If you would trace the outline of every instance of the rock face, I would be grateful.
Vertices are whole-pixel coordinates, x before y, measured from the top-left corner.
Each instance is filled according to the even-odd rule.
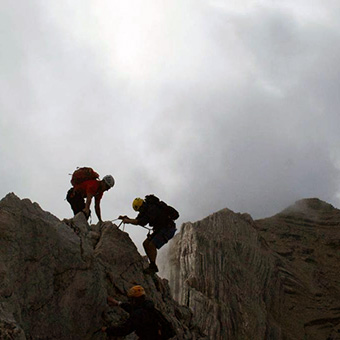
[[[281,213],[270,218],[254,221],[246,214],[236,214],[226,208],[198,222],[185,224],[170,246],[170,283],[175,299],[193,310],[196,321],[210,339],[269,340],[331,340],[340,339],[340,211],[328,204],[317,199],[306,199],[298,202]]]
[[[283,279],[283,286],[285,291],[284,298],[281,305],[282,309],[282,314],[280,318],[280,323],[283,329],[293,328],[297,338],[316,339],[340,339],[340,210],[336,209],[331,205],[317,199],[306,199],[298,202],[277,215],[271,218],[256,221],[260,234],[267,242],[269,247],[275,254],[279,255],[290,275],[288,279]]]
[[[106,335],[100,331],[102,326],[118,322],[128,316],[120,307],[110,308],[105,301],[109,294],[119,300],[126,301],[126,292],[132,285],[141,284],[149,296],[175,326],[177,331],[177,339],[204,339],[192,323],[192,315],[189,309],[180,305],[173,300],[166,280],[145,275],[142,271],[146,264],[127,234],[118,229],[113,223],[107,222],[102,225],[88,225],[83,215],[79,214],[73,219],[70,227],[49,213],[42,210],[37,203],[32,204],[28,199],[21,200],[13,194],[8,194],[0,203],[0,339],[39,339],[43,340],[54,339],[105,339]],[[136,335],[131,335],[126,339],[136,339]]]

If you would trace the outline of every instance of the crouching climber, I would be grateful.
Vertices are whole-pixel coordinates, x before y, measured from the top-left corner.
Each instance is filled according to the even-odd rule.
[[[124,336],[134,332],[139,338],[139,340],[164,340],[169,339],[176,334],[174,329],[170,322],[166,319],[160,311],[156,309],[153,302],[146,298],[145,290],[141,285],[131,287],[127,293],[130,302],[124,303],[111,297],[107,297],[107,301],[110,306],[119,306],[129,313],[129,318],[123,323],[117,326],[102,327],[102,332],[106,332],[107,336]]]
[[[102,222],[100,203],[103,196],[103,193],[113,187],[115,183],[114,178],[110,175],[104,176],[102,180],[99,180],[99,175],[91,168],[83,167],[78,169],[73,173],[71,181],[72,187],[68,192],[66,198],[70,204],[74,214],[75,215],[82,211],[88,219],[90,215],[90,207],[93,197],[95,201],[95,211],[99,222]]]
[[[142,243],[150,262],[149,267],[143,272],[147,274],[153,274],[159,271],[156,263],[157,251],[173,237],[176,231],[176,225],[174,221],[179,217],[178,211],[164,202],[159,200],[160,199],[153,195],[147,195],[145,199],[135,198],[132,204],[133,209],[139,213],[135,219],[132,219],[126,216],[121,216],[118,218],[122,219],[123,223],[127,223],[137,225],[144,226],[148,223],[153,229],[153,233],[147,237],[147,239]]]

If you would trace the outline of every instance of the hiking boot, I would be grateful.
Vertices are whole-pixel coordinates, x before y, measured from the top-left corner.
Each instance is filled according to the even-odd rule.
[[[149,267],[147,268],[143,271],[145,273],[143,274],[148,274],[152,275],[158,272],[158,268],[156,264],[154,263],[150,263]]]

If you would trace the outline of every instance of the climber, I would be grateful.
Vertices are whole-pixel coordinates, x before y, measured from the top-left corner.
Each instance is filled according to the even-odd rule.
[[[153,195],[147,195],[145,199],[135,198],[132,204],[133,209],[139,213],[135,219],[132,219],[126,216],[119,216],[120,219],[125,223],[136,225],[144,226],[149,223],[149,225],[153,228],[153,232],[150,236],[148,233],[147,239],[143,242],[143,246],[147,256],[148,256],[150,263],[148,268],[144,270],[144,274],[154,274],[159,271],[156,263],[157,251],[173,237],[176,231],[176,225],[174,221],[180,216],[176,209],[159,200],[160,199]]]
[[[98,179],[99,175],[90,168],[80,168],[74,172],[71,182],[73,186],[68,192],[66,198],[70,204],[73,211],[75,215],[82,211],[88,219],[91,213],[90,208],[93,196],[95,200],[95,211],[98,218],[99,222],[102,222],[100,204],[104,192],[107,191],[114,186],[115,182],[114,178],[110,175],[104,176],[102,180]],[[78,173],[78,178],[74,178],[77,171]]]
[[[117,326],[106,327],[102,327],[102,332],[106,332],[107,336],[124,336],[134,332],[136,333],[140,340],[154,340],[169,339],[176,335],[173,326],[165,318],[161,312],[154,307],[154,303],[150,300],[146,299],[145,289],[139,285],[137,285],[130,288],[127,293],[129,299],[129,303],[124,303],[109,296],[106,300],[110,306],[119,306],[129,313],[129,318],[123,323]]]

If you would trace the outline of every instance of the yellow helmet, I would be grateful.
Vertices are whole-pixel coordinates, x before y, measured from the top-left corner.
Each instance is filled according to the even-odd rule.
[[[129,297],[137,298],[142,296],[145,295],[145,291],[143,287],[139,285],[137,285],[132,287],[128,290],[127,295]]]
[[[135,198],[132,204],[132,206],[135,211],[139,211],[140,207],[143,205],[144,201],[144,200],[138,197],[139,198]]]

